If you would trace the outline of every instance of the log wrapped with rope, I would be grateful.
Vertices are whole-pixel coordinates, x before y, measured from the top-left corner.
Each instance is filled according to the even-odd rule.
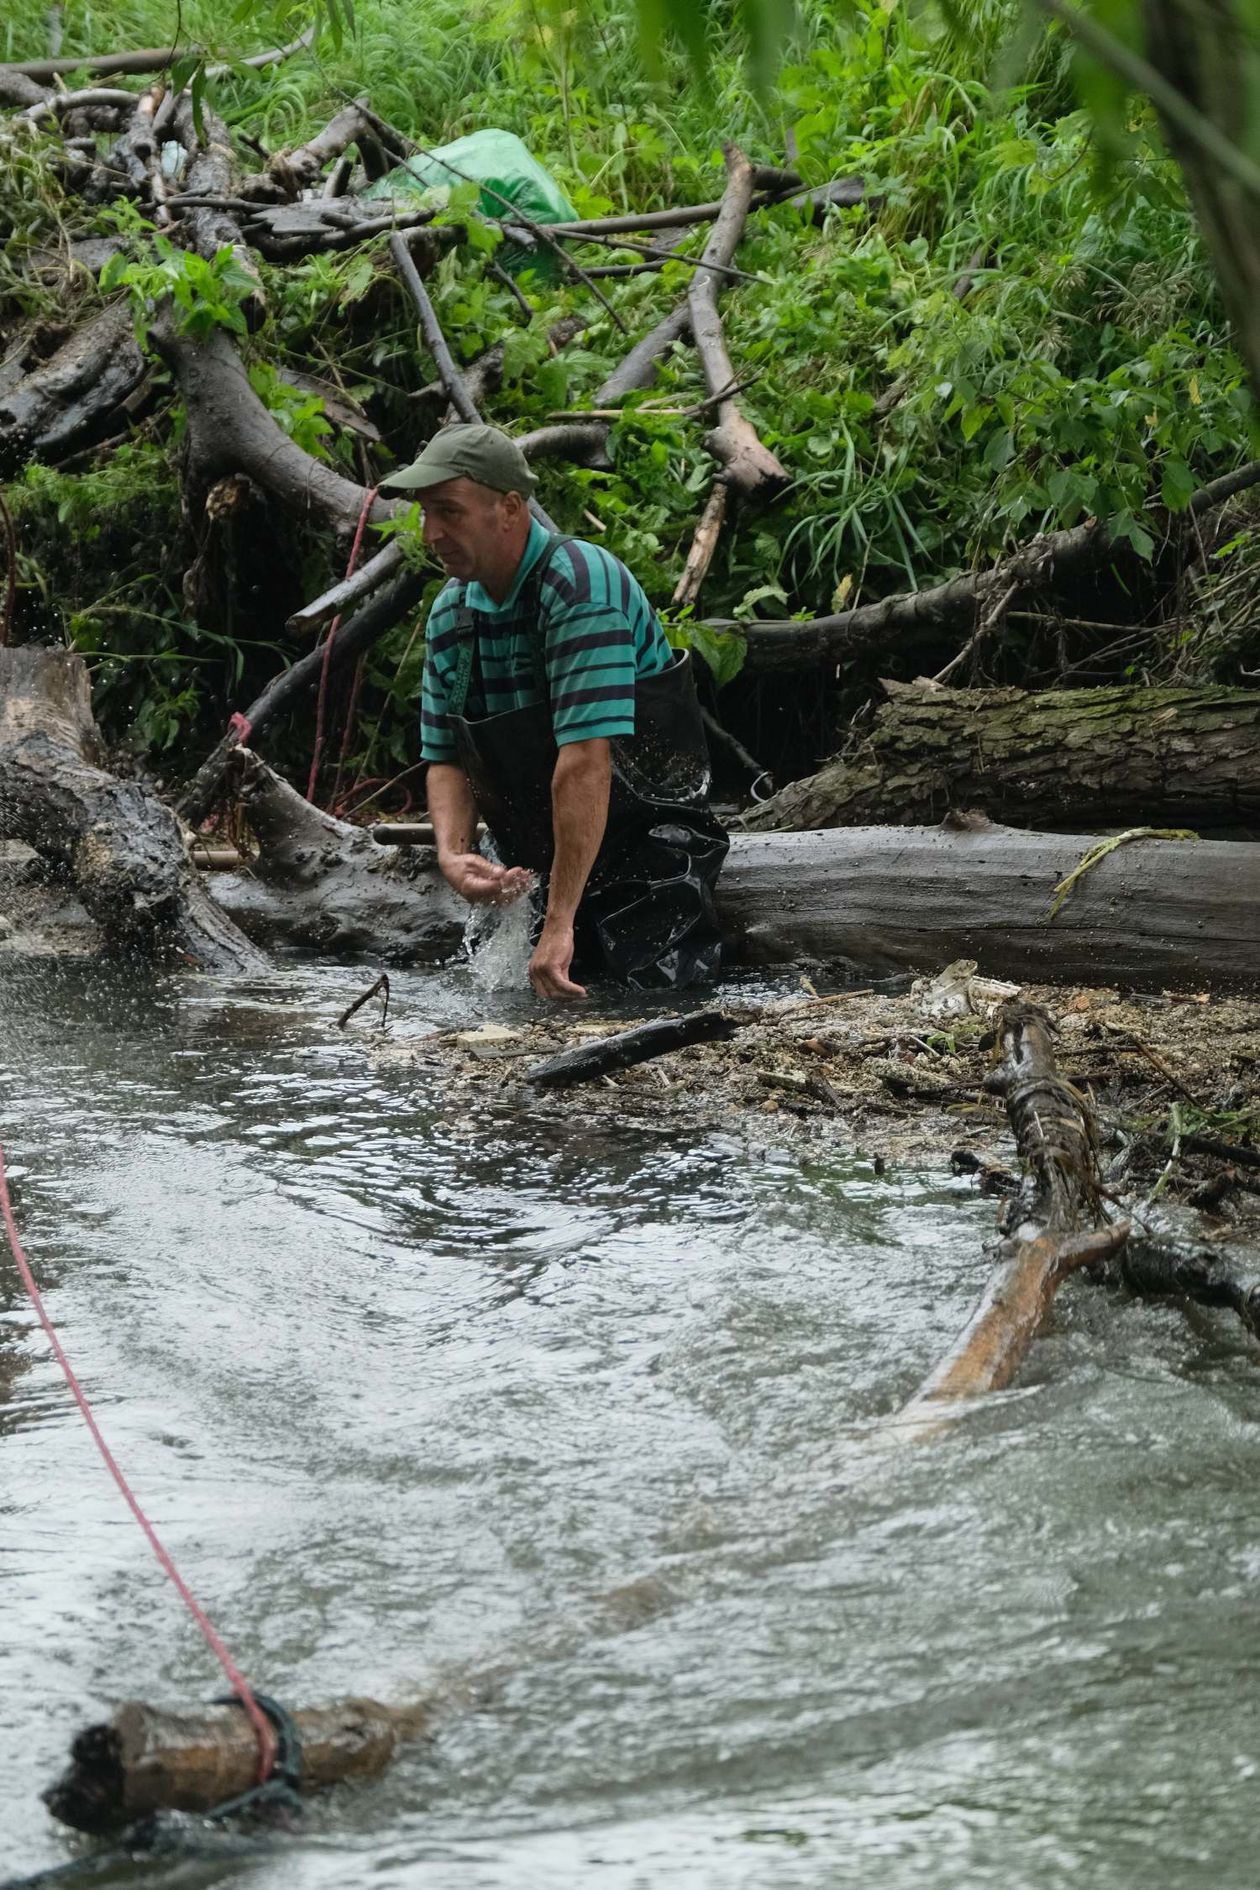
[[[257,1780],[258,1748],[254,1728],[239,1706],[222,1704],[179,1710],[163,1710],[138,1700],[121,1704],[108,1720],[88,1726],[75,1737],[67,1770],[42,1795],[49,1812],[60,1822],[93,1835],[109,1834],[156,1810],[208,1812],[248,1792]],[[431,1717],[428,1704],[394,1707],[358,1697],[322,1707],[300,1708],[292,1714],[301,1749],[300,1786],[304,1792],[348,1780],[371,1777],[387,1768],[402,1743],[425,1736]]]
[[[978,1306],[953,1347],[892,1422],[897,1435],[916,1442],[939,1434],[964,1405],[1010,1382],[1043,1323],[1058,1287],[1076,1269],[1116,1253],[1128,1238],[1128,1222],[1103,1223],[1093,1118],[1085,1098],[1056,1070],[1050,1018],[1039,1007],[1015,1001],[1001,1010],[997,1034],[1003,1060],[989,1085],[1004,1096],[1008,1118],[1025,1171],[1020,1195],[1005,1205],[990,1278]]]

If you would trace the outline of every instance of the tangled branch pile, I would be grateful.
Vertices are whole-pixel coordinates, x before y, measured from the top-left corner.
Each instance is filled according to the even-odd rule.
[[[826,756],[879,678],[965,662],[954,682],[1233,681],[1254,662],[1251,531],[1235,497],[1257,474],[1245,455],[1249,404],[1173,167],[1143,132],[1100,191],[1057,43],[1042,44],[1022,92],[996,110],[980,79],[1004,21],[973,20],[966,43],[875,6],[855,24],[820,5],[768,108],[743,83],[736,44],[720,49],[709,95],[682,69],[641,76],[624,7],[598,4],[576,24],[503,23],[433,8],[420,28],[391,0],[374,0],[341,48],[285,47],[194,96],[164,54],[75,68],[73,57],[1,68],[0,459],[16,536],[6,628],[17,638],[64,637],[92,661],[98,713],[143,756],[192,757],[342,610],[375,606],[370,635],[350,642],[322,791],[351,808],[413,766],[420,641],[415,608],[437,576],[424,564],[415,509],[368,498],[380,476],[453,414],[475,410],[515,431],[543,470],[545,506],[563,529],[600,536],[642,574],[676,637],[708,658],[726,722],[782,771]],[[380,195],[382,177],[451,136],[495,123],[519,133],[560,179],[579,216],[541,227],[491,185]],[[16,53],[42,51],[42,10],[18,12]],[[351,537],[367,518],[363,571],[338,591]],[[724,176],[714,163],[716,124],[729,136]],[[309,727],[287,753],[309,758]]]

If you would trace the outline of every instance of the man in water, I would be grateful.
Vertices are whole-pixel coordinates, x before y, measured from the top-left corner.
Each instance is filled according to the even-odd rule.
[[[546,902],[528,973],[538,995],[566,1000],[586,995],[572,968],[604,970],[633,987],[686,985],[716,973],[721,949],[712,893],[729,842],[707,806],[709,770],[688,655],[673,652],[639,583],[617,559],[596,545],[550,534],[529,513],[536,482],[521,451],[507,435],[486,425],[459,425],[439,431],[414,464],[382,483],[421,496],[425,540],[449,576],[428,617],[422,693],[422,749],[440,869],[451,886],[471,903],[511,903],[540,882]],[[475,844],[477,817],[485,820],[499,860],[484,858]]]

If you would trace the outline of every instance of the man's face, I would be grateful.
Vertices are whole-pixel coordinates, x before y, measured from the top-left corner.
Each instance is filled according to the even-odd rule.
[[[511,537],[519,501],[518,495],[499,493],[462,475],[424,492],[422,499],[424,541],[437,557],[448,575],[461,581],[481,580],[499,570],[506,542]]]

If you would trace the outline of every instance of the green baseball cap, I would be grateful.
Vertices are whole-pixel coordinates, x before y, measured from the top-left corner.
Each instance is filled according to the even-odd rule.
[[[427,444],[413,464],[381,480],[382,487],[410,490],[426,490],[462,476],[500,492],[516,492],[527,498],[536,490],[537,482],[519,446],[502,431],[489,425],[465,423],[442,428]]]

